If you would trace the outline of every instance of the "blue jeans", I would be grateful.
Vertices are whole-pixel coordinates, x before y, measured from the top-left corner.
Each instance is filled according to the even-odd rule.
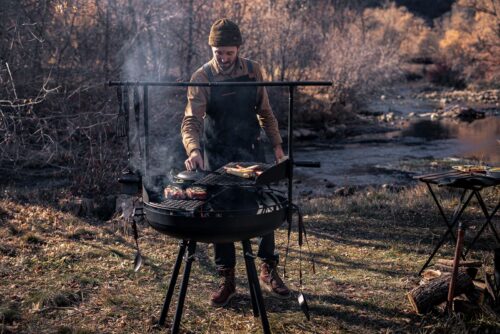
[[[235,252],[235,248],[234,243],[222,243],[220,244],[214,244],[215,254],[215,262],[217,269],[221,269],[234,268],[236,263]],[[272,261],[278,261],[278,256],[275,252],[275,244],[274,231],[268,234],[259,238],[258,243],[258,250],[257,255],[261,260],[265,262]]]

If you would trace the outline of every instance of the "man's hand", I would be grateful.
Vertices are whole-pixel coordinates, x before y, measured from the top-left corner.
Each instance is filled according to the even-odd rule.
[[[189,156],[185,161],[185,165],[187,170],[195,170],[198,168],[202,170],[204,170],[204,162],[200,150],[196,149],[195,149],[193,150],[192,150]]]
[[[276,163],[279,163],[285,156],[285,155],[282,148],[281,144],[279,144],[273,147]]]

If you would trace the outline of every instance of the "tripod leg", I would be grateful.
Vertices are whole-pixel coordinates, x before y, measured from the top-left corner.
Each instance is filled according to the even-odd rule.
[[[178,276],[180,268],[182,261],[182,257],[184,256],[187,244],[187,241],[183,240],[180,244],[178,255],[175,263],[173,269],[168,289],[160,316],[159,321],[159,326],[163,326],[165,322],[166,317],[170,304],[173,294]]]
[[[247,270],[249,283],[253,288],[254,292],[254,296],[257,302],[258,309],[264,333],[269,334],[271,333],[266,311],[261,290],[256,271],[254,261],[254,257],[252,253],[251,246],[249,240],[242,241],[243,249],[245,255],[245,259],[248,259],[247,266],[248,264]]]
[[[188,253],[185,266],[184,273],[180,289],[178,302],[175,316],[173,326],[171,332],[173,334],[177,334],[179,331],[180,323],[182,315],[183,307],[188,285],[192,262],[194,261],[194,255],[196,248],[196,241],[188,241]]]
[[[252,266],[253,257],[249,254],[247,254],[244,249],[243,253],[244,256],[247,275],[249,286],[250,293],[253,312],[254,317],[258,317],[259,315],[259,311],[254,288],[253,284],[251,282],[251,273],[250,266]]]

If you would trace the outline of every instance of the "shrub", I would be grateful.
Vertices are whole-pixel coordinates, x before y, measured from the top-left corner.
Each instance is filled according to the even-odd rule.
[[[498,55],[500,51],[500,32],[498,28],[498,21],[500,17],[500,13],[494,1],[484,0],[473,1],[469,0],[458,0],[453,6],[451,13],[440,20],[438,26],[441,31],[441,37],[439,43],[439,58],[445,59],[450,70],[467,82],[494,84],[500,80],[500,62],[498,62]]]
[[[431,67],[427,70],[426,75],[428,80],[433,83],[439,85],[453,87],[459,89],[465,88],[465,81],[458,70],[452,69],[448,64],[441,62],[437,62]]]

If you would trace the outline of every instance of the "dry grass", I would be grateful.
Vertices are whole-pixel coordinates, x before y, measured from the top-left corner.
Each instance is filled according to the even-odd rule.
[[[142,227],[140,243],[146,263],[139,273],[133,273],[132,266],[134,254],[133,241],[119,221],[104,222],[88,219],[80,219],[51,206],[23,202],[5,194],[0,203],[0,333],[131,333],[160,332],[155,326],[161,307],[178,246],[176,240],[156,233],[150,228]],[[482,329],[499,326],[500,322],[490,317],[465,321],[460,318],[444,318],[436,313],[423,317],[413,314],[404,296],[418,281],[415,275],[444,227],[424,187],[417,186],[396,193],[379,189],[368,189],[347,197],[300,199],[309,228],[309,240],[317,262],[317,273],[313,275],[307,262],[304,266],[307,271],[305,289],[312,312],[312,321],[306,321],[295,300],[282,301],[266,296],[265,300],[273,333],[398,332],[466,332],[472,327]],[[214,275],[213,253],[211,245],[200,244],[193,268],[182,324],[183,333],[258,333],[261,329],[259,320],[253,318],[245,279],[241,247],[237,244],[238,260],[237,273],[239,294],[226,309],[214,309],[208,305],[208,297],[216,282]],[[297,292],[299,259],[296,243],[297,234],[293,233],[293,246],[287,264],[288,283]],[[284,227],[276,232],[278,250],[283,256],[286,246],[286,231]],[[465,220],[474,225],[480,222],[480,212],[475,208],[466,211]],[[479,249],[473,252],[472,257],[491,263],[491,255],[487,251]],[[486,194],[489,204],[499,198],[499,191],[492,191]],[[447,211],[456,203],[448,193],[444,193]],[[440,254],[448,257],[453,251],[449,243]],[[172,321],[172,308],[166,321]]]

